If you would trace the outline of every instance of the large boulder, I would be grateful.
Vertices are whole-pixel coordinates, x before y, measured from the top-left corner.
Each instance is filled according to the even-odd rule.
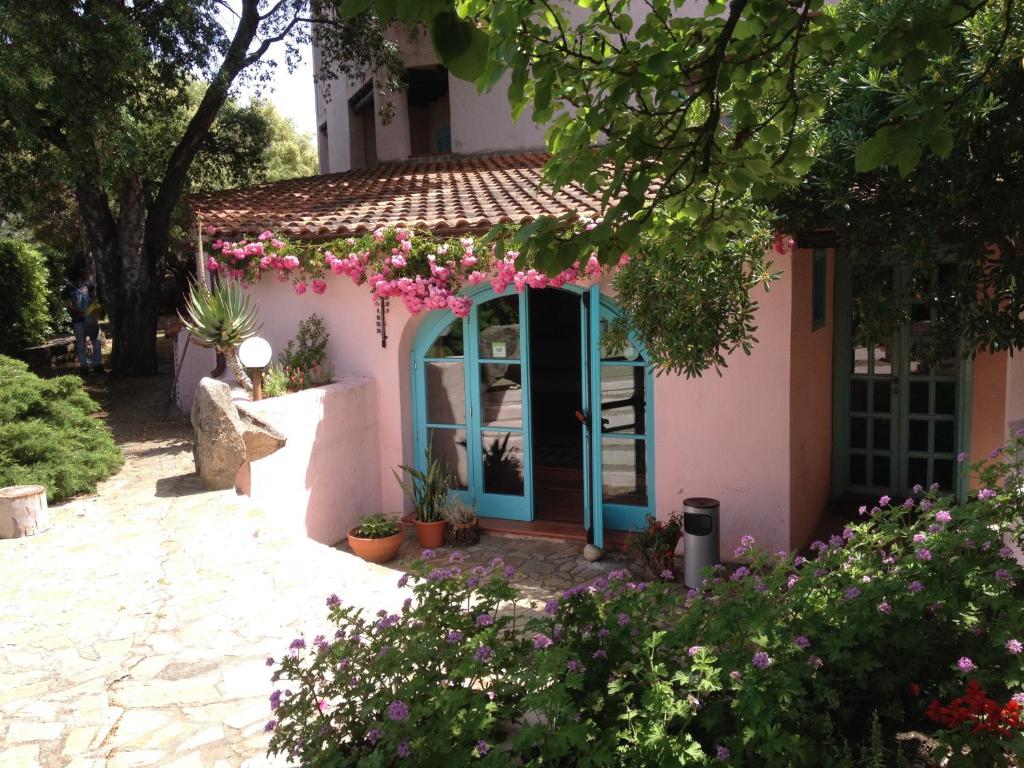
[[[244,463],[262,458],[284,446],[286,438],[279,432],[250,414],[240,412],[231,399],[231,390],[226,383],[205,376],[198,384],[191,411],[191,422],[195,431],[194,452],[196,467],[205,489],[220,490],[234,487],[237,472]]]

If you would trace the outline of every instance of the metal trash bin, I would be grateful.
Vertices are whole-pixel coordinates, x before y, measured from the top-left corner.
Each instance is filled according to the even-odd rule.
[[[720,503],[717,499],[702,497],[690,497],[683,500],[684,556],[684,584],[690,588],[701,588],[704,580],[701,571],[719,563],[720,543]]]

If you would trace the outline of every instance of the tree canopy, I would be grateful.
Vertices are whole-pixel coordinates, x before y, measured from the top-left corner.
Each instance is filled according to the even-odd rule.
[[[1022,56],[1021,11],[1013,0],[884,0],[830,4],[819,0],[714,0],[700,7],[677,0],[582,0],[575,6],[532,0],[464,0],[453,6],[439,0],[418,5],[382,0],[346,0],[342,9],[353,14],[372,6],[379,16],[427,21],[440,57],[454,73],[489,89],[506,77],[513,115],[530,110],[537,121],[549,123],[547,177],[556,185],[574,180],[603,193],[608,209],[601,226],[577,236],[565,236],[564,222],[540,221],[521,229],[520,239],[552,272],[596,249],[602,263],[613,264],[624,250],[636,256],[619,279],[620,299],[661,367],[693,374],[725,364],[724,354],[754,342],[757,285],[768,286],[774,273],[764,253],[774,231],[806,223],[797,213],[813,196],[836,207],[817,206],[816,226],[835,224],[844,238],[860,221],[835,194],[841,187],[885,189],[873,204],[888,210],[889,232],[875,231],[875,256],[889,248],[885,239],[899,226],[900,186],[917,186],[923,206],[929,196],[919,178],[951,162],[974,163],[971,146],[1006,118]],[[966,234],[950,219],[941,239],[958,242],[967,261],[983,259],[978,243],[999,242],[1003,251],[1002,266],[985,272],[996,284],[992,301],[975,301],[959,316],[976,349],[994,343],[1024,345],[1022,324],[1008,321],[1006,292],[1020,302],[1019,219],[1004,220],[993,210],[988,225]],[[1004,135],[1001,149],[1020,155],[1019,137]],[[964,287],[985,270],[965,270]],[[1020,191],[1019,175],[1000,181]],[[853,237],[842,242],[867,256]],[[860,123],[851,125],[855,104],[860,104]],[[980,173],[969,184],[985,183]]]
[[[385,41],[371,14],[341,22],[330,3],[290,0],[268,3],[257,0],[173,0],[127,3],[116,0],[3,0],[0,5],[0,168],[16,176],[20,162],[34,159],[49,193],[73,200],[87,245],[99,266],[98,281],[111,317],[114,342],[113,367],[120,373],[145,374],[156,371],[156,296],[174,234],[175,213],[192,177],[216,184],[251,173],[254,164],[245,158],[246,123],[256,118],[255,113],[231,110],[230,92],[243,78],[256,83],[267,81],[276,62],[294,60],[315,33],[322,42],[323,71],[342,76],[396,67],[395,46]],[[204,151],[211,160],[192,172]],[[283,157],[264,159],[284,170]],[[253,141],[249,154],[260,152],[264,143]]]

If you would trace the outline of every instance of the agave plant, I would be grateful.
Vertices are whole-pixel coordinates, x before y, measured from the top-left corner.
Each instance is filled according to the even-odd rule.
[[[237,357],[237,348],[242,342],[256,334],[260,327],[257,323],[257,315],[248,295],[243,291],[239,282],[235,280],[218,281],[212,290],[193,281],[190,286],[186,302],[186,315],[178,314],[184,326],[202,346],[214,348],[224,355],[227,364],[241,386],[248,392],[252,392],[252,382]]]

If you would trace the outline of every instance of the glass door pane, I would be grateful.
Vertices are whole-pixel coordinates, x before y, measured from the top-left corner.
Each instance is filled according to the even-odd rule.
[[[604,528],[627,530],[643,527],[645,515],[651,511],[652,501],[648,483],[650,416],[647,398],[650,385],[650,370],[638,344],[631,340],[622,348],[613,348],[603,339],[613,317],[608,307],[602,307],[596,329],[599,343],[591,348],[598,368],[591,373],[596,379],[592,392],[595,414],[593,422],[595,500],[600,499]],[[600,306],[598,297],[593,306]]]
[[[472,351],[471,401],[473,405],[471,455],[479,481],[477,488],[478,513],[487,516],[526,520],[532,519],[532,496],[529,435],[529,365],[527,315],[525,311],[525,294],[514,294],[478,302],[471,313],[469,347]]]
[[[944,492],[957,491],[956,456],[960,442],[957,427],[957,404],[960,385],[958,351],[955,344],[943,343],[931,332],[937,318],[940,285],[937,277],[931,281],[930,290],[912,305],[910,323],[903,331],[905,348],[908,352],[904,370],[907,382],[907,391],[903,405],[905,409],[905,433],[900,460],[900,489],[908,493],[916,484],[925,487],[937,482]]]
[[[418,427],[423,454],[415,457],[417,467],[425,463],[425,452],[429,450],[433,458],[441,458],[445,463],[450,476],[449,485],[453,490],[466,491],[469,487],[468,426],[466,372],[463,340],[465,329],[462,319],[454,318],[437,333],[427,348],[417,368],[424,400],[422,408],[424,425]]]
[[[855,325],[852,332],[851,375],[848,382],[849,409],[847,426],[848,442],[848,474],[850,487],[864,489],[887,489],[892,481],[892,467],[894,451],[894,431],[892,427],[895,381],[893,374],[894,366],[894,345],[890,343],[872,343],[858,339],[859,328]]]

